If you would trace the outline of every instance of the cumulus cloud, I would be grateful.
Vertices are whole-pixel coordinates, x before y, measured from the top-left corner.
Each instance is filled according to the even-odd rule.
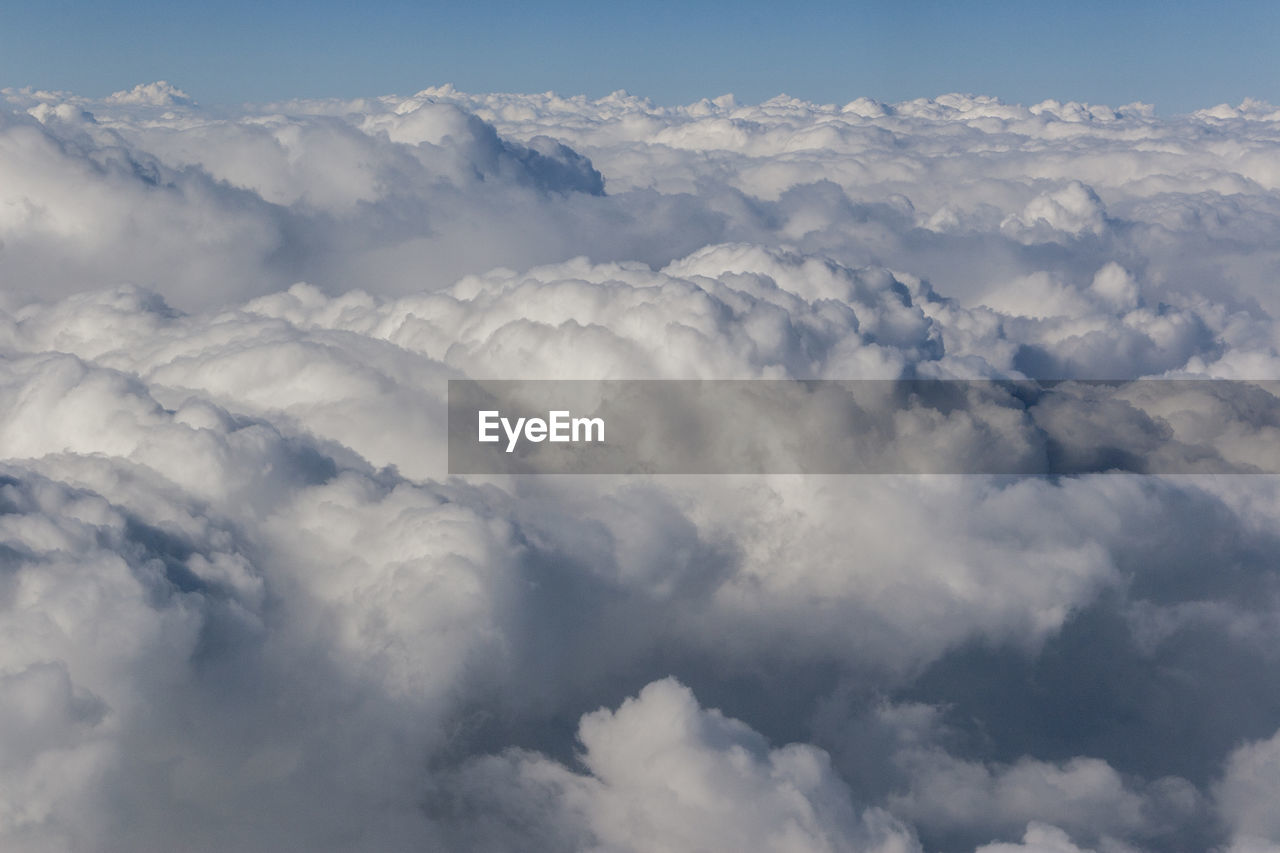
[[[1085,849],[1073,844],[1068,834],[1056,827],[1039,823],[1028,824],[1027,830],[1020,843],[999,843],[984,845],[977,849],[977,853],[1086,853]]]
[[[1233,834],[1231,851],[1266,851],[1280,848],[1280,822],[1275,813],[1274,804],[1280,794],[1280,732],[1268,739],[1255,741],[1243,745],[1231,753],[1226,763],[1224,778],[1217,784],[1216,791],[1223,815]]]
[[[448,378],[753,379],[1280,379],[1274,297],[1278,112],[1256,102],[1163,119],[1145,107],[1046,102],[1028,107],[959,94],[903,103],[706,100],[668,109],[632,96],[474,95],[441,86],[406,97],[303,101],[212,110],[162,81],[94,100],[59,92],[4,90],[0,149],[0,847],[22,851],[547,849],[992,851],[1267,850],[1280,842],[1268,805],[1276,798],[1277,486],[1272,477],[461,477],[447,476],[445,405]],[[1274,421],[1264,399],[1191,383],[1175,395],[1138,381],[1117,399],[1011,419],[1006,437],[1057,429],[1062,452],[1096,473],[1094,430],[1126,425],[1185,454],[1274,470]],[[907,449],[953,457],[983,449],[979,431],[916,448]]]
[[[140,84],[128,90],[118,91],[108,96],[105,100],[109,104],[154,106],[163,107],[195,104],[187,93],[165,81],[161,80],[151,83]]]
[[[584,774],[537,755],[518,752],[480,760],[464,769],[458,780],[450,780],[454,809],[475,809],[477,816],[498,807],[552,825],[534,829],[584,848],[613,851],[668,850],[855,851],[902,853],[921,850],[912,835],[887,813],[877,809],[855,812],[847,786],[832,772],[827,755],[812,746],[795,744],[773,749],[751,728],[714,710],[703,710],[687,688],[671,678],[649,684],[614,711],[605,708],[583,716],[578,730]],[[482,818],[475,829],[494,850],[521,844],[527,835],[500,836],[504,828]]]

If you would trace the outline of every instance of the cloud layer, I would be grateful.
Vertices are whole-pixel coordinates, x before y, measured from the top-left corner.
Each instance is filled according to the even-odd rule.
[[[446,477],[444,398],[447,378],[1280,378],[1275,299],[1279,111],[1257,102],[1159,119],[1144,105],[1014,104],[956,95],[900,104],[711,101],[664,109],[632,96],[470,95],[445,87],[401,97],[208,109],[161,81],[94,102],[65,93],[6,90],[0,148],[0,847],[18,851],[746,850],[881,851],[1273,850],[1280,842],[1271,804],[1280,790],[1280,585],[1275,564],[1280,488],[1274,477]],[[1230,425],[1213,449],[1227,456],[1277,427],[1251,408],[1218,402],[1212,418]],[[1206,426],[1169,398],[1130,401],[1193,440]]]

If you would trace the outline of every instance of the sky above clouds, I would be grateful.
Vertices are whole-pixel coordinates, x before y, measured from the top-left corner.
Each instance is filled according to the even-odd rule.
[[[1166,115],[1252,98],[1279,100],[1280,10],[1263,0],[1084,2],[985,0],[978,2],[715,2],[603,3],[567,0],[536,4],[406,2],[230,2],[215,4],[59,1],[45,4],[8,4],[0,12],[0,85],[65,90],[99,97],[146,80],[171,79],[207,105],[390,92],[408,93],[448,82],[468,91],[555,92],[599,96],[624,88],[668,106],[728,92],[750,102],[785,93],[819,103],[848,101],[861,95],[893,102],[954,91],[987,94],[1025,103],[1051,98],[1115,104],[1144,100]]]

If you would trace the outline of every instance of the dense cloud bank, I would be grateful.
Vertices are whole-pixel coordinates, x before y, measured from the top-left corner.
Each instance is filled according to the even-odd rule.
[[[445,476],[444,399],[447,378],[758,378],[1209,377],[1279,380],[1275,287],[1280,227],[1280,112],[1256,102],[1163,119],[1144,106],[1014,105],[960,95],[900,104],[706,101],[670,110],[621,93],[599,100],[427,90],[415,96],[210,109],[159,82],[93,102],[62,93],[6,90],[0,137],[0,845],[7,851],[307,851],[490,850],[1083,851],[1280,850],[1280,573],[1280,483],[1274,476],[455,478]],[[1215,450],[1278,428],[1244,406],[1215,412],[1229,427]],[[1162,399],[1146,410],[1192,436],[1204,428]]]

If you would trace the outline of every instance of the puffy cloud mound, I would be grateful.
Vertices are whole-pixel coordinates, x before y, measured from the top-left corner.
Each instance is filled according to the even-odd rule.
[[[1028,825],[1021,844],[1011,843],[1000,843],[985,845],[977,849],[977,853],[1088,853],[1084,849],[1072,843],[1068,835],[1059,828],[1038,823],[1033,823]]]
[[[828,756],[813,746],[794,744],[772,750],[755,730],[714,710],[703,710],[687,688],[671,678],[649,684],[614,711],[602,709],[583,716],[578,730],[585,775],[535,754],[515,753],[476,761],[451,782],[454,808],[522,813],[551,825],[535,830],[592,849],[616,851],[667,850],[856,851],[904,853],[921,849],[909,833],[888,814],[874,808],[857,816],[847,786],[833,773]],[[486,834],[484,841],[498,849],[520,844],[523,834],[501,837],[506,828],[481,819],[481,826],[468,829]]]
[[[971,851],[1270,850],[1280,843],[1275,821],[1280,488],[1273,477],[447,477],[444,405],[448,378],[1280,378],[1276,294],[1280,112],[1256,101],[1163,119],[1142,105],[1012,104],[959,94],[898,104],[815,105],[784,97],[746,106],[727,96],[669,109],[632,96],[472,95],[441,86],[412,95],[208,109],[163,81],[94,101],[66,93],[5,89],[0,138],[0,849],[22,851],[780,850]],[[1276,428],[1263,408],[1197,388],[1156,396],[1136,386],[1119,410],[1049,413],[1083,445],[1107,417],[1124,417],[1244,465]],[[959,428],[918,455],[975,453],[981,434]]]
[[[1216,789],[1225,817],[1233,832],[1232,851],[1270,851],[1280,849],[1280,819],[1276,814],[1274,806],[1280,796],[1280,731],[1269,739],[1256,741],[1243,745],[1232,753],[1226,762],[1226,772]]]
[[[151,83],[137,85],[129,90],[115,92],[106,98],[106,102],[115,105],[139,105],[163,107],[195,104],[186,92],[162,80]]]

